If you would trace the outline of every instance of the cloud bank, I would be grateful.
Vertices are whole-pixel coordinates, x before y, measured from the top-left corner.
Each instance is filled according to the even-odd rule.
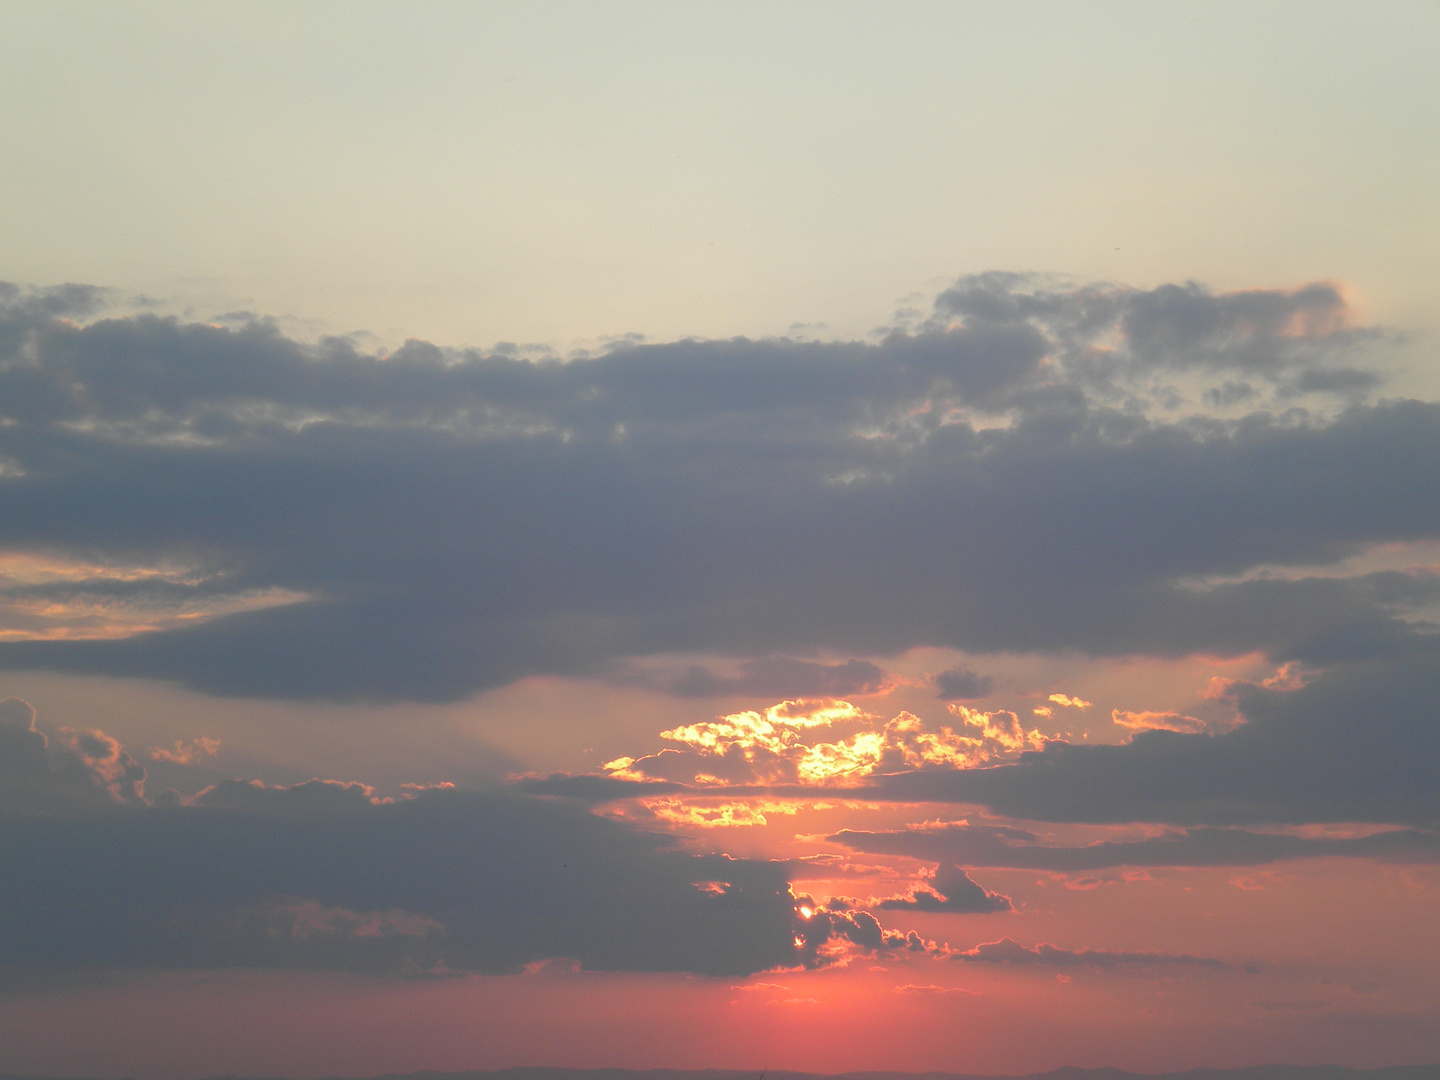
[[[56,815],[0,815],[0,968],[136,968],[303,967],[429,975],[457,972],[513,972],[532,962],[563,956],[595,970],[686,971],[739,976],[806,961],[794,938],[799,919],[782,864],[668,852],[668,838],[644,834],[562,802],[439,789],[397,803],[376,805],[363,785],[316,781],[283,789],[236,781],[207,790],[193,805]]]
[[[1435,576],[1420,572],[1246,580],[1254,567],[1320,565],[1377,544],[1436,536],[1440,521],[1432,468],[1440,449],[1440,405],[1376,399],[1367,363],[1385,335],[1352,325],[1341,291],[1326,284],[1215,295],[1193,284],[1141,291],[996,273],[965,279],[936,298],[931,316],[867,342],[691,341],[622,347],[594,357],[536,360],[415,343],[379,357],[338,338],[302,345],[260,320],[234,328],[148,317],[84,323],[96,294],[80,287],[0,295],[0,548],[24,564],[0,583],[13,626],[0,642],[0,667],[162,678],[213,694],[302,699],[448,701],[534,673],[597,674],[628,658],[675,652],[726,654],[749,664],[734,678],[701,670],[670,688],[676,693],[849,691],[875,681],[874,658],[925,644],[981,652],[1070,650],[1093,655],[1256,652],[1318,665],[1403,650],[1422,630],[1406,618],[1440,596]],[[148,611],[124,626],[38,619],[44,605]],[[964,699],[984,683],[954,671],[936,683],[942,697]],[[157,613],[182,610],[201,617],[169,623]],[[816,665],[815,653],[858,659]]]

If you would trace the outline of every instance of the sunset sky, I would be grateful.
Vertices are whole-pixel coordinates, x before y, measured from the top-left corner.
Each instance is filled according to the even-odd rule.
[[[1440,1061],[1440,64],[1440,8],[1431,3],[1095,3],[3,4],[0,12],[0,659],[0,1073],[191,1080],[217,1073],[309,1077],[528,1065],[1021,1073],[1074,1065],[1157,1071],[1281,1062],[1374,1066]]]

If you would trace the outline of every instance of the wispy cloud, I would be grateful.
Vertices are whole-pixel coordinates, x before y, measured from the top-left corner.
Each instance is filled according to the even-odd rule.
[[[1115,951],[1087,948],[1073,950],[1042,942],[1029,948],[1007,937],[994,942],[983,943],[968,950],[951,952],[949,960],[970,963],[1045,966],[1111,968],[1193,965],[1208,967],[1231,966],[1221,959],[1196,955],[1138,951]]]

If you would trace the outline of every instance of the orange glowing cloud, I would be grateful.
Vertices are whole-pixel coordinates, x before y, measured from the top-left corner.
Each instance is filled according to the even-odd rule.
[[[663,779],[703,785],[738,783],[781,783],[805,785],[848,785],[874,774],[930,767],[972,768],[1043,747],[1048,739],[1037,730],[1025,730],[1015,713],[1007,710],[985,712],[952,702],[946,709],[964,723],[958,731],[948,725],[930,731],[923,720],[904,710],[887,722],[843,700],[784,701],[762,711],[748,710],[661,732],[661,737],[683,745],[638,758],[627,756],[607,761],[601,768],[615,778],[633,780]]]
[[[766,800],[727,801],[713,804],[686,802],[676,798],[652,798],[640,800],[640,804],[657,818],[671,824],[704,828],[764,826],[768,824],[767,815],[795,816],[799,807],[793,802]]]
[[[1112,721],[1117,725],[1135,732],[1158,730],[1195,734],[1208,732],[1211,726],[1205,722],[1194,717],[1173,712],[1133,711],[1112,710]]]

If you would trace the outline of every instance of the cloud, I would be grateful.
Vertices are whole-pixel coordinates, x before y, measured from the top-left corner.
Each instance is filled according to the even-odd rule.
[[[1033,947],[1026,947],[1005,936],[997,942],[982,943],[969,950],[951,952],[949,959],[961,962],[1028,966],[1083,966],[1101,968],[1118,968],[1142,966],[1194,965],[1212,967],[1231,966],[1217,958],[1185,954],[1096,950],[1088,948],[1070,950],[1046,943],[1039,943]]]
[[[508,972],[553,958],[569,958],[595,970],[677,971],[736,976],[781,967],[825,967],[880,949],[934,950],[933,943],[882,928],[868,912],[825,911],[811,899],[791,896],[788,863],[677,852],[671,837],[591,814],[583,801],[457,790],[451,785],[409,785],[399,799],[381,798],[364,783],[317,779],[281,787],[238,778],[217,783],[186,799],[169,790],[147,802],[141,769],[119,743],[102,732],[70,732],[57,748],[35,729],[34,709],[13,697],[0,703],[0,967],[35,971],[110,968],[290,967],[401,973]]]
[[[561,797],[589,803],[601,803],[642,796],[673,794],[689,790],[689,786],[681,783],[630,778],[612,775],[553,773],[545,775],[518,775],[510,779],[509,787],[521,794]]]
[[[100,730],[84,731],[62,729],[56,744],[36,728],[36,711],[27,701],[12,697],[0,701],[0,812],[58,814],[110,808],[143,802],[146,771],[115,740]]]
[[[1440,639],[1421,635],[1390,656],[1334,664],[1305,684],[1232,683],[1229,691],[1245,722],[1222,735],[1189,734],[1159,729],[1139,732],[1126,745],[1098,746],[1054,742],[993,768],[900,774],[874,778],[871,786],[890,800],[981,803],[1004,815],[1033,820],[1104,822],[1151,821],[1188,825],[1242,825],[1255,823],[1366,822],[1409,824],[1432,829],[1440,820],[1440,796],[1429,765],[1440,753],[1440,729],[1433,721],[1436,700],[1440,700]]]
[[[1428,830],[1394,829],[1356,837],[1310,837],[1227,828],[1200,828],[1139,840],[1104,841],[1082,846],[1045,845],[1032,833],[1005,827],[958,824],[949,827],[875,832],[845,830],[827,838],[854,850],[872,854],[899,855],[928,860],[942,860],[971,866],[1035,869],[1069,872],[1119,867],[1254,866],[1287,859],[1333,857],[1369,858],[1389,862],[1440,862],[1440,833]]]
[[[200,737],[188,741],[176,740],[172,748],[154,747],[149,752],[152,760],[168,762],[172,764],[189,765],[208,757],[212,757],[218,752],[220,745],[219,739]]]
[[[993,687],[993,679],[983,676],[968,668],[958,667],[937,674],[934,678],[938,699],[943,701],[966,700],[975,700],[987,697]]]
[[[1194,717],[1171,712],[1112,710],[1111,717],[1113,723],[1136,732],[1158,730],[1187,733],[1205,733],[1211,725]]]
[[[954,703],[947,708],[962,723],[932,729],[912,713],[902,712],[886,722],[846,701],[833,699],[783,701],[763,710],[747,710],[660,732],[661,738],[680,745],[638,758],[624,756],[602,766],[613,777],[632,781],[659,780],[698,785],[756,785],[843,786],[863,783],[868,777],[898,770],[967,768],[1009,758],[1045,744],[1038,730],[1025,731],[1016,714],[1005,709],[985,712]]]
[[[796,901],[801,917],[796,929],[795,943],[803,966],[809,968],[843,967],[856,956],[883,952],[895,955],[906,952],[939,954],[945,949],[940,944],[924,939],[915,931],[905,932],[885,930],[871,913],[846,909],[828,909],[803,896]]]
[[[213,785],[198,793],[191,802],[198,807],[280,814],[299,813],[338,813],[360,811],[378,803],[373,789],[364,784],[315,778],[298,784],[278,786],[270,786],[256,780],[229,780]]]
[[[1230,581],[1261,565],[1324,565],[1378,543],[1436,535],[1440,522],[1428,465],[1440,454],[1440,406],[1412,400],[1368,404],[1362,367],[1384,336],[1353,328],[1338,286],[1212,294],[1194,284],[1141,291],[984,274],[947,289],[924,322],[872,342],[720,341],[626,344],[589,359],[535,361],[414,342],[381,357],[337,339],[302,345],[261,320],[220,327],[144,316],[76,324],[88,292],[5,293],[0,309],[0,552],[93,561],[98,570],[82,584],[10,582],[12,626],[0,626],[0,667],[168,679],[207,693],[289,699],[450,701],[536,673],[600,676],[637,657],[704,652],[738,659],[735,677],[702,670],[670,687],[677,694],[874,685],[878,658],[923,645],[982,653],[1074,650],[1088,655],[1251,653],[1319,664],[1404,648],[1422,629],[1406,619],[1440,595],[1435,578],[1420,573]],[[1246,414],[1216,414],[1205,392],[1237,380],[1250,386]],[[73,620],[37,622],[35,586]],[[82,640],[81,607],[111,635]],[[177,605],[198,618],[150,618]],[[851,656],[837,666],[792,657]]]
[[[961,867],[942,863],[929,881],[934,888],[921,887],[914,889],[907,897],[885,899],[877,906],[881,910],[912,910],[937,913],[991,913],[1013,911],[1013,906],[1009,897],[987,891],[973,881]]]
[[[638,832],[564,802],[440,789],[378,806],[362,786],[317,781],[282,789],[238,781],[211,789],[191,807],[142,808],[102,815],[0,817],[0,964],[28,967],[308,967],[423,973],[434,970],[506,972],[549,957],[568,957],[597,970],[682,971],[735,976],[805,961],[794,940],[799,919],[781,864],[669,852],[666,838]]]

